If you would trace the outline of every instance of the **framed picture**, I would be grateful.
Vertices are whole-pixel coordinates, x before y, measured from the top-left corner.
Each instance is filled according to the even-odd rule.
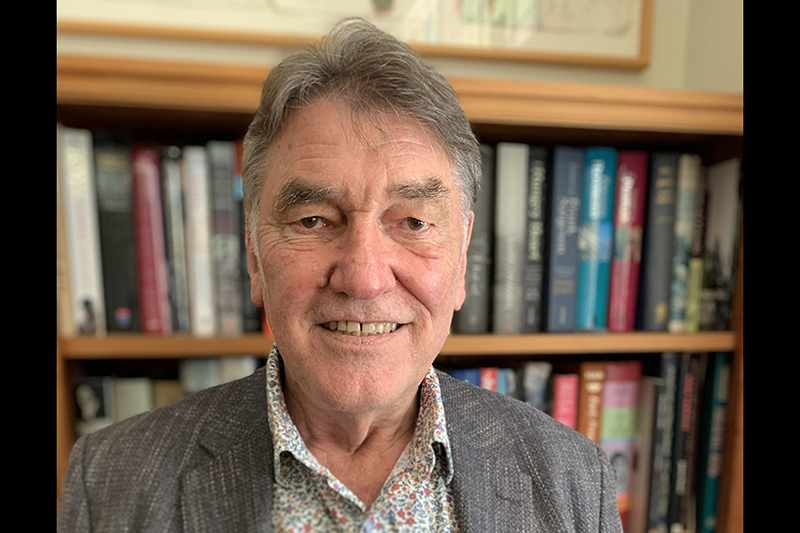
[[[63,0],[57,3],[57,31],[180,38],[295,46],[315,41],[341,19],[352,16],[361,17],[410,44],[423,55],[639,69],[648,65],[653,0],[264,0],[189,0],[178,2],[167,0]]]

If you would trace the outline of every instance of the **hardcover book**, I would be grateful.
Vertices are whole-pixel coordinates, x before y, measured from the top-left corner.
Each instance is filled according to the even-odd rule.
[[[465,275],[466,299],[461,309],[454,314],[454,331],[458,333],[490,333],[490,318],[492,294],[492,264],[494,208],[494,148],[486,144],[481,144],[482,173],[481,186],[473,208],[474,216],[471,239],[467,252],[467,267]]]
[[[692,242],[695,223],[701,164],[701,158],[695,154],[681,154],[679,161],[673,251],[672,277],[670,297],[668,331],[675,333],[681,333],[686,331],[686,312],[688,299],[690,260],[692,253]]]
[[[617,152],[614,148],[600,147],[586,148],[583,192],[581,210],[581,219],[578,236],[578,268],[576,330],[601,330],[607,327],[608,298],[613,230],[614,199],[617,162]]]
[[[523,299],[523,333],[535,333],[542,330],[542,308],[544,269],[545,206],[547,187],[547,151],[543,148],[531,146],[528,185],[525,261],[522,281]]]
[[[584,164],[584,150],[580,148],[557,146],[553,153],[553,176],[549,211],[548,250],[548,265],[546,290],[547,304],[547,332],[572,332],[575,328],[575,315],[578,257],[577,246]]]
[[[612,254],[611,271],[609,286],[609,305],[608,330],[616,332],[632,331],[635,327],[636,310],[640,273],[649,156],[647,152],[622,150],[618,155],[614,224],[614,246]]]
[[[168,262],[169,288],[174,332],[189,333],[191,329],[189,309],[187,264],[181,163],[181,149],[176,146],[169,146],[162,149],[161,159],[162,177],[162,188],[166,250]]]
[[[651,169],[648,188],[648,200],[643,248],[643,278],[640,284],[640,301],[637,306],[640,317],[640,329],[647,331],[667,331],[668,327],[673,257],[674,226],[677,186],[678,161],[680,154],[676,152],[657,152],[651,155]]]
[[[554,419],[573,429],[577,428],[578,399],[579,379],[578,374],[555,374],[553,381],[553,402],[552,415]]]
[[[580,379],[578,421],[578,431],[594,442],[600,443],[601,427],[602,420],[601,415],[603,392],[606,374],[604,362],[585,361],[580,364]]]
[[[99,228],[100,234],[107,330],[111,332],[131,332],[140,330],[138,298],[133,207],[133,184],[131,170],[130,150],[125,143],[104,138],[95,140],[94,148]]]
[[[495,245],[493,307],[493,332],[497,334],[521,334],[523,327],[523,299],[522,284],[526,243],[527,189],[529,170],[529,146],[521,143],[498,143],[496,151],[497,162],[496,173]]]
[[[689,261],[689,278],[687,284],[687,296],[685,322],[685,330],[692,333],[699,331],[701,294],[703,289],[705,242],[704,244],[705,232],[707,196],[706,183],[706,168],[701,166],[698,178],[698,191],[695,206],[694,222],[692,232],[691,254]]]

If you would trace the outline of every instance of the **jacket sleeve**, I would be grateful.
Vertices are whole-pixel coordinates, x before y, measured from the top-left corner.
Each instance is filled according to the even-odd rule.
[[[78,440],[70,455],[66,476],[57,513],[57,533],[78,532],[86,532],[91,531],[88,500],[85,488],[83,466],[86,437]]]
[[[601,465],[601,487],[600,516],[599,533],[622,533],[623,529],[617,503],[616,490],[616,476],[612,466],[606,454],[598,447],[598,452]]]

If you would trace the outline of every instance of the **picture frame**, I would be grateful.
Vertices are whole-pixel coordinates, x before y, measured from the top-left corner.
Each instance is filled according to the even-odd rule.
[[[360,16],[408,43],[423,56],[568,65],[639,70],[649,65],[653,0],[339,0],[332,2],[325,0],[195,0],[186,2],[119,0],[62,0],[57,5],[57,34],[72,33],[212,41],[292,47],[302,46],[316,41],[338,21],[349,16]]]

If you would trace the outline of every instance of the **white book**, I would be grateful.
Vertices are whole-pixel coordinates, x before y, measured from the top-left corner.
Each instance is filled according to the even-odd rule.
[[[258,359],[253,356],[226,356],[219,359],[219,381],[221,384],[244,378],[252,374],[257,368]]]
[[[149,378],[142,377],[140,378],[115,378],[113,384],[113,398],[114,416],[116,423],[139,414],[147,412],[153,408],[153,391],[152,380]]]
[[[496,148],[495,231],[493,332],[500,334],[520,334],[524,324],[523,278],[526,246],[527,188],[529,168],[529,145],[520,143],[499,143]]]
[[[72,300],[72,313],[76,334],[104,336],[106,332],[104,295],[93,156],[93,142],[91,132],[83,129],[63,128],[61,132],[60,161],[61,166],[63,211],[68,261],[70,291]]]
[[[189,294],[190,321],[192,334],[196,336],[212,336],[216,334],[216,319],[213,260],[211,246],[211,214],[209,168],[205,148],[200,146],[190,146],[183,149],[183,171],[184,187],[186,252]]]

